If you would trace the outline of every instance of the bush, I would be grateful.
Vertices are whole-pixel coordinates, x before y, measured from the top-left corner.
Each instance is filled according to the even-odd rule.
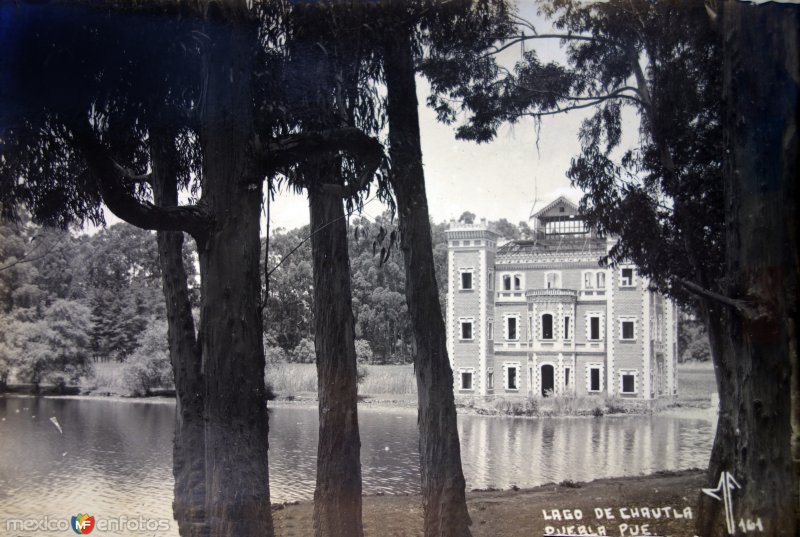
[[[122,371],[122,378],[124,386],[135,396],[143,396],[155,389],[173,388],[173,378],[169,356],[166,321],[160,320],[151,320],[149,325],[138,339],[138,345],[134,353],[125,361]]]
[[[539,414],[539,406],[538,402],[535,398],[529,397],[521,401],[511,401],[501,398],[494,401],[494,406],[499,413],[515,416],[533,416]]]
[[[285,363],[289,361],[289,356],[287,352],[282,348],[278,346],[266,346],[265,349],[265,362],[268,364],[278,364]]]
[[[312,364],[316,362],[316,356],[314,340],[311,338],[303,338],[288,355],[291,362]]]
[[[372,363],[374,355],[368,341],[363,339],[355,339],[355,348],[357,360],[359,364],[365,364]]]
[[[616,414],[625,413],[625,407],[623,402],[620,398],[616,397],[609,397],[606,401],[606,409],[609,414]]]

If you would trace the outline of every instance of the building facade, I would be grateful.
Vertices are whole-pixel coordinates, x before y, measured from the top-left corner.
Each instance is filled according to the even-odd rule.
[[[454,389],[456,396],[486,396],[613,395],[625,398],[650,400],[676,395],[677,315],[675,304],[660,294],[649,290],[647,279],[641,276],[633,265],[602,268],[598,261],[613,244],[586,226],[573,203],[563,196],[530,217],[534,239],[505,242],[482,221],[478,224],[451,223],[446,233],[448,244],[448,273],[447,328],[448,350],[454,375]]]

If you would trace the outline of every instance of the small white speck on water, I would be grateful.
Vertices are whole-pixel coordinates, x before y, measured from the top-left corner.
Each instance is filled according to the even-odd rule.
[[[59,423],[56,417],[54,416],[50,418],[50,420],[58,430],[62,435],[63,433],[63,432],[62,428]]]
[[[387,446],[385,446],[384,450],[387,451],[388,451],[391,449]]]

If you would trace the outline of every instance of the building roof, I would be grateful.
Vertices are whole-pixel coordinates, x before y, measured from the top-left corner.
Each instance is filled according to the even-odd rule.
[[[559,196],[558,198],[540,210],[530,215],[530,218],[545,219],[552,217],[575,215],[578,215],[578,206],[566,197],[564,196]]]

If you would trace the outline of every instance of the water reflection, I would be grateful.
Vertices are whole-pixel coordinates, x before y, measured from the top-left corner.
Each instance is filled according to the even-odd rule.
[[[87,511],[99,518],[124,515],[171,519],[172,486],[171,453],[175,405],[91,400],[44,399],[23,397],[0,397],[0,510],[4,517],[64,517]],[[468,488],[529,486],[566,480],[583,481],[606,476],[635,475],[661,470],[706,466],[714,433],[710,422],[653,416],[529,420],[478,416],[459,416],[459,424],[464,470]],[[412,411],[387,412],[365,407],[360,412],[362,474],[365,493],[416,493],[419,489],[416,413]],[[272,501],[279,502],[313,497],[318,427],[316,409],[291,407],[273,409],[270,420],[270,469]],[[49,420],[55,416],[63,429],[63,435]]]

